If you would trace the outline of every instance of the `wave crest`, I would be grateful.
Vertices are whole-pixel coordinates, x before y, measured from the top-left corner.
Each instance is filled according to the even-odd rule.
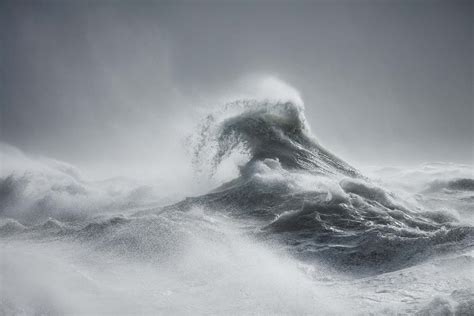
[[[297,169],[322,174],[335,174],[353,176],[360,175],[355,169],[329,152],[320,145],[312,134],[305,118],[303,106],[292,102],[275,102],[251,100],[239,100],[225,105],[221,111],[207,116],[198,128],[196,136],[193,140],[193,163],[199,172],[208,171],[212,176],[223,161],[237,151],[243,152],[248,156],[247,163],[240,171],[244,174],[249,171],[249,167],[253,162],[268,159],[278,160],[285,169]]]

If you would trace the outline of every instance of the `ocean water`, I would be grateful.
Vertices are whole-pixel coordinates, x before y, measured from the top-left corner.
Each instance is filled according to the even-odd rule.
[[[444,163],[430,163],[414,168],[376,168],[359,170],[333,154],[318,143],[305,119],[303,105],[299,102],[240,100],[225,105],[204,118],[187,142],[196,174],[209,177],[228,172],[233,177],[203,194],[166,200],[161,193],[167,184],[143,185],[123,178],[99,182],[86,181],[74,167],[62,162],[34,160],[6,145],[2,150],[4,161],[0,183],[0,315],[100,315],[104,314],[223,315],[474,315],[474,176],[472,166]]]

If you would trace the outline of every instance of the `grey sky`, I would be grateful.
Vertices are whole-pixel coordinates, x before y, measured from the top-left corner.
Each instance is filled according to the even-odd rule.
[[[474,125],[473,102],[473,3],[469,1],[315,1],[277,2],[273,1],[179,2],[57,1],[4,1],[0,4],[1,28],[1,140],[27,151],[71,162],[84,168],[110,174],[131,168],[160,169],[176,160],[180,152],[182,138],[207,104],[211,105],[216,96],[230,93],[242,77],[251,74],[275,75],[300,91],[307,109],[306,115],[314,133],[325,146],[355,166],[371,164],[412,164],[429,161],[473,162]]]

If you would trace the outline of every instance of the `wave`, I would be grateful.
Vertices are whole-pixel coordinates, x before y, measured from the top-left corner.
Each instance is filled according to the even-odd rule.
[[[406,199],[371,180],[355,168],[320,145],[312,133],[304,115],[304,105],[293,102],[242,100],[228,104],[219,111],[208,115],[199,126],[192,142],[193,163],[198,171],[208,171],[211,176],[236,153],[244,157],[238,167],[238,175],[206,194],[189,198],[165,207],[158,207],[150,188],[125,181],[88,182],[82,179],[75,169],[59,163],[35,165],[34,169],[21,173],[12,173],[0,179],[0,215],[16,221],[3,224],[0,228],[2,236],[28,231],[23,225],[42,225],[41,230],[71,234],[84,239],[95,239],[114,225],[133,225],[137,222],[119,217],[103,221],[96,216],[142,210],[135,215],[190,211],[197,207],[229,216],[246,224],[257,238],[276,243],[302,260],[318,260],[347,271],[363,274],[374,274],[395,270],[418,263],[430,257],[473,247],[474,228],[453,211],[424,206],[431,204]],[[471,191],[472,179],[461,178],[443,183],[444,190]],[[84,227],[68,230],[71,222],[88,223]],[[469,212],[473,203],[464,196],[465,210]],[[132,236],[122,244],[136,244]],[[429,172],[437,174],[431,166]]]
[[[429,191],[437,192],[446,187],[451,191],[468,189],[470,182],[474,181],[474,169],[472,165],[453,163],[443,163],[439,162],[435,163],[425,163],[418,166],[401,168],[397,167],[373,168],[369,168],[368,172],[371,177],[380,181],[383,185],[395,190],[401,189],[403,191],[422,193],[429,193]],[[453,182],[453,186],[449,188],[449,182]],[[455,184],[458,180],[461,183]]]
[[[53,175],[49,173],[26,172],[22,174],[12,174],[0,179],[0,215],[16,219],[23,223],[39,223],[51,217],[62,220],[72,221],[79,220],[104,212],[115,212],[126,209],[148,205],[156,200],[151,187],[146,185],[139,185],[132,183],[116,183],[112,184],[104,183],[93,183],[72,178],[64,174]]]
[[[114,213],[135,208],[149,207],[161,204],[167,200],[164,188],[155,184],[122,177],[98,181],[87,181],[76,168],[68,164],[54,160],[42,158],[31,158],[11,146],[0,143],[0,154],[2,158],[2,165],[0,169],[0,217],[4,217],[17,220],[23,224],[38,224],[50,218],[54,218],[63,221],[80,221],[107,212]]]
[[[474,179],[468,178],[457,178],[459,179],[443,180],[436,180],[430,183],[428,187],[425,191],[428,192],[438,192],[444,190],[448,192],[451,191],[474,191]]]
[[[230,166],[237,173],[206,194],[190,197],[173,204],[161,206],[152,188],[125,179],[97,182],[85,181],[74,167],[57,162],[34,161],[16,152],[10,154],[12,168],[3,168],[0,180],[0,246],[5,258],[0,274],[6,285],[0,291],[5,303],[0,304],[0,313],[9,314],[43,312],[53,314],[110,314],[114,313],[217,314],[310,314],[317,310],[324,314],[404,314],[461,313],[472,308],[472,270],[474,238],[474,226],[465,221],[465,214],[448,208],[462,206],[461,210],[472,213],[472,179],[467,168],[441,164],[425,166],[422,171],[392,169],[383,171],[396,179],[417,179],[417,188],[409,198],[369,177],[323,147],[313,135],[304,115],[304,106],[297,102],[243,100],[230,103],[220,110],[206,117],[190,140],[193,164],[198,173],[215,177],[218,172]]]
[[[207,116],[197,131],[193,153],[195,166],[210,163],[211,174],[218,165],[236,149],[243,150],[251,157],[249,162],[240,171],[244,175],[250,172],[254,162],[269,159],[277,160],[286,169],[296,169],[321,174],[334,174],[345,175],[354,177],[360,175],[355,169],[319,145],[311,133],[303,112],[304,108],[300,105],[290,102],[277,102],[250,100],[242,100],[227,104],[220,112]]]
[[[188,199],[164,209],[185,210],[197,205],[224,212],[236,218],[260,221],[255,225],[260,237],[279,240],[288,246],[289,251],[304,259],[318,259],[347,270],[348,266],[361,273],[378,273],[394,270],[414,264],[433,256],[474,246],[474,227],[460,223],[451,213],[437,210],[426,210],[418,204],[407,201],[373,182],[347,163],[321,146],[312,134],[304,116],[303,106],[290,102],[277,102],[244,100],[227,104],[223,111],[208,116],[199,127],[194,148],[194,161],[198,169],[214,170],[236,151],[245,153],[248,159],[239,166],[239,175],[206,195]],[[448,183],[448,187],[466,190],[472,185],[468,178]]]

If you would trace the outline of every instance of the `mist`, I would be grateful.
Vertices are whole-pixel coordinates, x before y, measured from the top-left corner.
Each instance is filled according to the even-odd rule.
[[[187,162],[183,158],[183,139],[193,133],[192,127],[207,110],[218,106],[225,97],[242,93],[242,82],[253,76],[275,77],[296,87],[305,103],[309,122],[321,142],[356,165],[415,165],[431,160],[471,163],[473,159],[472,88],[473,84],[472,5],[468,1],[368,2],[324,2],[270,3],[262,1],[244,3],[188,2],[125,3],[56,1],[18,2],[3,1],[2,6],[2,33],[1,137],[3,141],[28,152],[67,161],[79,166],[95,177],[116,176],[124,173],[139,176],[164,173],[171,167],[175,173]],[[373,155],[371,148],[377,148],[377,155]]]

